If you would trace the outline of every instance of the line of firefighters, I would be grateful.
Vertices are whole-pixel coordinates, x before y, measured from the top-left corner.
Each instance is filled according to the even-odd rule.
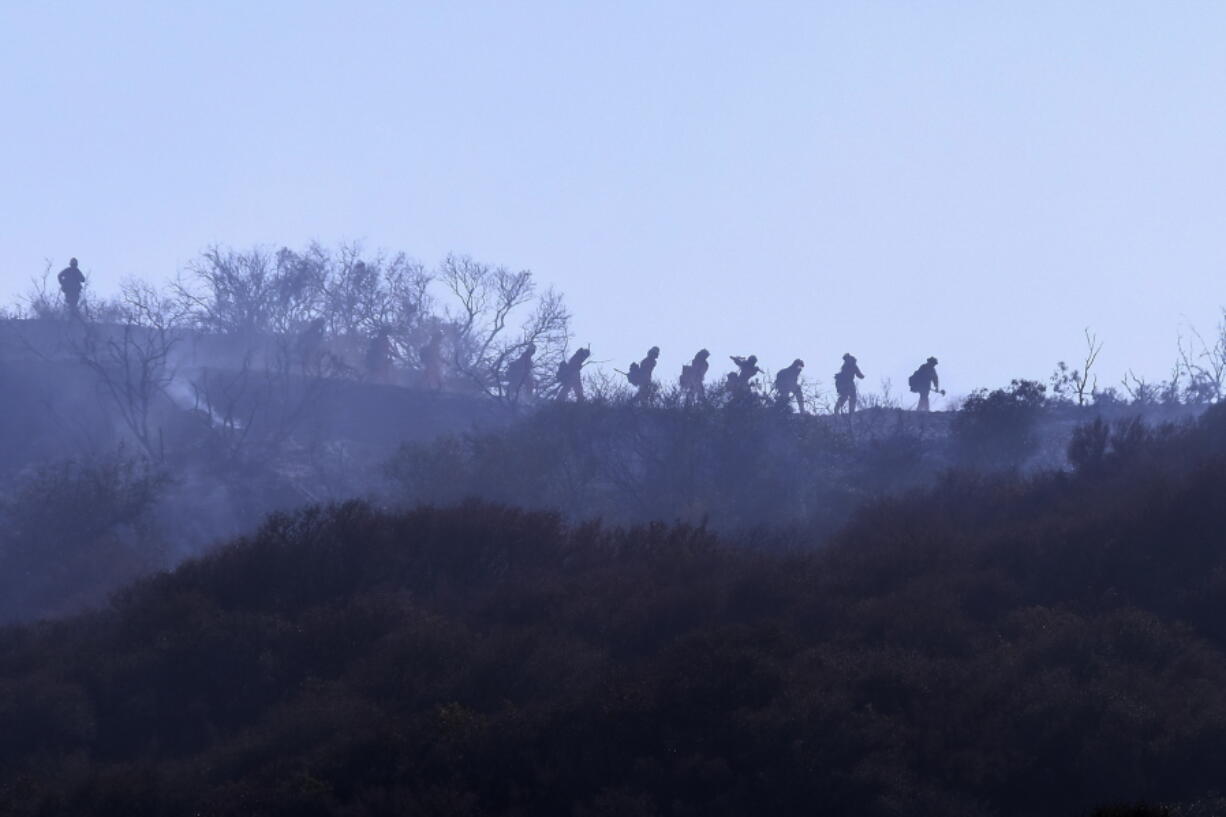
[[[530,343],[505,367],[506,393],[513,399],[530,398],[536,395],[535,345]],[[554,399],[584,401],[585,395],[582,371],[589,363],[590,347],[579,349],[558,366]],[[842,366],[834,376],[837,398],[834,413],[855,413],[858,403],[857,381],[865,377],[853,355],[844,353]],[[637,389],[636,400],[649,403],[658,388],[654,375],[661,349],[653,346],[641,361],[632,362],[626,372],[615,370]],[[706,399],[706,379],[710,366],[710,352],[703,348],[681,370],[679,384],[683,396],[690,401]],[[727,392],[735,398],[750,395],[756,385],[755,378],[763,372],[755,355],[730,357],[736,368],[725,376]],[[794,399],[801,414],[806,411],[805,396],[800,384],[800,375],[805,365],[804,360],[797,359],[776,374],[773,386],[776,398],[787,405]],[[934,391],[941,394],[936,357],[929,357],[908,379],[909,390],[919,396],[917,410],[930,411],[929,395]],[[434,332],[429,343],[419,350],[424,372],[424,385],[435,389],[442,388],[443,376],[442,332]]]
[[[585,399],[582,372],[590,357],[590,349],[585,347],[578,350],[558,367],[556,400],[565,400],[572,397],[579,402]],[[844,354],[842,366],[834,376],[837,398],[834,413],[855,413],[858,402],[857,380],[865,378],[852,354]],[[641,361],[631,363],[628,371],[615,370],[637,389],[636,400],[649,402],[658,387],[653,377],[660,354],[659,347],[652,347]],[[710,367],[710,352],[703,348],[681,370],[679,386],[686,400],[704,400],[706,396],[706,377]],[[725,376],[725,386],[734,398],[749,396],[754,389],[756,377],[763,372],[755,355],[730,357],[736,368]],[[805,365],[803,360],[797,359],[776,374],[773,386],[776,399],[788,405],[794,399],[801,413],[805,412],[805,396],[800,384],[800,375]],[[910,391],[919,395],[917,410],[930,411],[929,395],[934,391],[943,395],[936,369],[939,360],[930,356],[907,380]],[[508,368],[508,390],[514,396],[534,393],[535,387],[532,372],[532,357],[536,348],[531,344]]]

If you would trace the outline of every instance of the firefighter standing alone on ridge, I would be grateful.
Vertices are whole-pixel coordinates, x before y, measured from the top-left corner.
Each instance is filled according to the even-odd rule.
[[[78,314],[80,296],[86,279],[78,266],[78,261],[75,257],[70,259],[69,266],[58,273],[57,277],[60,287],[70,311],[74,315]]]

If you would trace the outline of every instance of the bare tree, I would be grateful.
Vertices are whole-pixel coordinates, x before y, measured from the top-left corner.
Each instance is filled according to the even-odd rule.
[[[301,336],[308,332],[348,352],[351,362],[358,360],[368,340],[386,332],[401,349],[401,355],[424,337],[426,324],[431,324],[430,274],[403,253],[364,255],[359,244],[348,244],[332,252],[315,242],[301,252],[283,248],[275,253],[258,248],[240,252],[214,246],[189,268],[187,279],[179,281],[175,290],[199,329],[249,339],[264,336]]]
[[[1084,332],[1086,343],[1086,349],[1082,367],[1078,376],[1076,373],[1073,381],[1077,397],[1078,405],[1084,405],[1088,396],[1092,396],[1097,388],[1097,375],[1092,373],[1093,368],[1102,349],[1103,345],[1089,327],[1085,327]]]
[[[1158,395],[1161,389],[1148,381],[1144,376],[1138,376],[1133,370],[1129,369],[1121,380],[1121,385],[1133,403],[1146,405],[1158,402]]]
[[[145,282],[131,281],[123,285],[120,299],[115,306],[120,318],[117,323],[87,321],[83,335],[74,342],[74,349],[81,362],[94,372],[103,391],[142,450],[154,462],[165,458],[160,429],[154,427],[153,420],[154,407],[175,377],[175,370],[171,360],[173,350],[180,341],[183,315],[178,303],[162,295]]]
[[[1194,327],[1189,328],[1190,338],[1180,333],[1178,340],[1179,361],[1177,367],[1189,381],[1183,392],[1190,402],[1217,402],[1221,400],[1226,382],[1226,309],[1216,327],[1214,336],[1208,340]]]
[[[1130,369],[1122,379],[1121,384],[1134,404],[1143,405],[1174,405],[1180,403],[1180,393],[1179,382],[1181,374],[1181,366],[1178,360],[1172,369],[1171,379],[1156,382],[1152,382]]]
[[[802,408],[799,413],[816,415],[829,413],[833,413],[833,406],[830,399],[830,393],[826,388],[822,380],[814,377],[801,380],[799,385],[803,395],[804,405],[808,407],[807,411]]]
[[[456,372],[482,392],[500,398],[508,397],[504,372],[508,362],[530,344],[535,345],[534,374],[551,375],[563,359],[569,335],[570,316],[560,294],[551,289],[538,292],[532,273],[526,270],[513,272],[504,267],[491,267],[464,256],[449,255],[440,265],[439,278],[448,291],[452,302],[445,312],[451,331],[451,361]]]
[[[194,281],[178,281],[175,288],[182,304],[189,310],[199,328],[218,333],[245,335],[271,330],[277,307],[284,294],[278,283],[273,256],[258,247],[244,253],[214,247],[206,251],[200,260],[190,265],[189,270]]]
[[[363,261],[360,246],[351,244],[340,247],[338,258],[329,259],[327,274],[323,276],[324,309],[329,331],[339,337],[363,337],[388,327],[393,316],[393,306],[388,290],[384,287],[382,264],[377,260]]]
[[[42,274],[31,279],[31,289],[20,299],[23,303],[20,316],[42,319],[63,317],[64,311],[60,304],[60,300],[54,293],[49,282],[52,276],[52,262],[47,258]]]
[[[1092,399],[1097,390],[1097,375],[1093,372],[1093,368],[1102,349],[1102,344],[1088,326],[1084,331],[1086,346],[1083,363],[1080,369],[1070,368],[1065,361],[1059,361],[1049,380],[1051,396],[1057,400],[1067,401],[1075,397],[1078,406],[1084,406],[1088,399]]]
[[[435,277],[418,262],[409,259],[403,254],[398,254],[385,262],[379,259],[389,302],[389,319],[393,336],[404,350],[424,337],[427,324],[432,322],[434,306],[430,293],[430,287]]]
[[[324,278],[324,316],[329,334],[351,345],[365,343],[385,332],[394,344],[394,356],[409,360],[411,350],[420,345],[436,322],[432,314],[432,301],[429,290],[434,277],[421,264],[402,253],[391,255],[376,253],[363,259],[360,246],[350,245],[341,248],[337,258],[331,260],[328,273]]]

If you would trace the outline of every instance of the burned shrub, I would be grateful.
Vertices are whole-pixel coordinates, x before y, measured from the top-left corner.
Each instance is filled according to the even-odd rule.
[[[1036,381],[1013,380],[1008,389],[978,390],[969,396],[954,419],[951,430],[956,453],[965,463],[982,468],[1008,468],[1022,465],[1037,449],[1036,425],[1046,400],[1046,387]]]

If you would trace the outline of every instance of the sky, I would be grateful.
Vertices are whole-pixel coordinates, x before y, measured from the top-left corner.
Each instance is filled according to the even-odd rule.
[[[0,25],[0,301],[12,302],[44,268],[77,256],[96,291],[112,291],[123,278],[170,279],[210,245],[289,247],[356,241],[435,263],[450,251],[532,272],[567,295],[577,341],[620,368],[658,344],[665,376],[705,345],[715,356],[755,353],[773,370],[804,357],[807,377],[829,383],[844,351],[857,355],[870,389],[890,377],[897,392],[924,357],[938,355],[944,381],[954,392],[1048,375],[1057,360],[1080,356],[1087,326],[1102,339],[1101,383],[1110,385],[1130,369],[1154,379],[1169,375],[1179,332],[1214,329],[1226,295],[1226,4],[1205,2],[615,2],[72,2],[1,0]]]

